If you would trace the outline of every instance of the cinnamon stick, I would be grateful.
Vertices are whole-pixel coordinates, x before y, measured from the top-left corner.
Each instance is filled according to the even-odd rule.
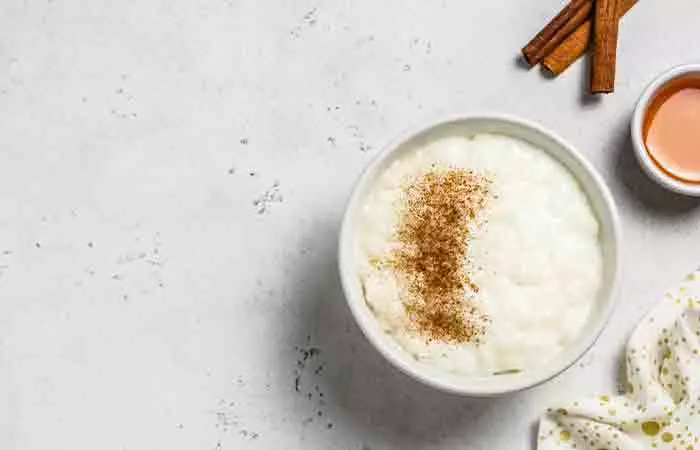
[[[594,47],[591,82],[591,93],[595,94],[602,93],[611,93],[614,91],[618,34],[618,16],[617,12],[618,0],[595,0],[594,25]]]
[[[542,63],[545,68],[554,76],[559,75],[582,56],[584,55],[590,46],[592,33],[592,20],[588,19],[578,29],[571,34],[556,48],[548,55],[544,59]],[[623,16],[636,4],[638,0],[622,0],[620,6],[618,18]]]
[[[543,51],[548,47],[554,48],[566,38],[567,34],[559,33],[571,20],[572,18],[577,17],[577,13],[584,7],[588,7],[590,12],[592,0],[571,0],[558,15],[554,18],[522,49],[523,56],[530,65],[535,65],[540,62],[542,58],[546,56],[548,52]],[[559,40],[553,41],[554,37]],[[572,26],[571,31],[576,28]]]
[[[548,43],[545,44],[535,56],[535,59],[539,62],[541,61],[563,42],[576,30],[589,19],[593,8],[593,1],[588,1],[581,7],[574,14],[555,34]]]
[[[554,77],[563,72],[579,58],[585,54],[590,44],[592,33],[592,20],[588,20],[575,31],[562,43],[547,56],[545,58],[542,64]]]

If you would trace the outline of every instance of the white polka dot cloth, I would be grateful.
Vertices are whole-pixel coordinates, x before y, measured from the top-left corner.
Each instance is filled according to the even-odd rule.
[[[541,420],[538,439],[538,450],[570,449],[585,450],[637,450],[645,449],[700,450],[700,270],[688,276],[678,289],[666,294],[664,300],[645,317],[631,336],[626,353],[626,394],[619,396],[601,396],[585,399],[550,409]]]

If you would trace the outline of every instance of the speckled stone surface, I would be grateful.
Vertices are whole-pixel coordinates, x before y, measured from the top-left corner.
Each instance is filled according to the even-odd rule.
[[[626,132],[633,104],[650,78],[672,65],[698,59],[700,10],[695,0],[642,1],[622,22],[617,93],[597,103],[581,95],[587,68],[581,62],[557,80],[549,80],[517,63],[517,50],[560,6],[560,0],[321,1],[243,0],[2,0],[0,10],[0,449],[18,450],[447,449],[532,449],[537,415],[554,400],[616,390],[618,362],[627,335],[640,316],[688,270],[700,263],[700,209],[698,203],[664,193],[641,176],[632,155]],[[393,370],[365,341],[348,312],[340,290],[335,261],[336,236],[344,204],[358,173],[386,142],[410,126],[441,115],[467,111],[507,112],[540,122],[574,144],[602,172],[619,205],[624,227],[624,276],[618,309],[597,345],[570,371],[541,387],[503,399],[473,400],[443,394],[422,386]]]

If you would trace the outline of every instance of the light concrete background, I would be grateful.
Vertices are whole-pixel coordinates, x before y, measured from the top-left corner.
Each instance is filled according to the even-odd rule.
[[[517,64],[518,49],[563,3],[559,0],[296,0],[3,0],[0,4],[0,450],[463,449],[532,449],[535,418],[549,405],[563,399],[616,390],[618,360],[629,330],[664,291],[700,262],[700,210],[697,203],[663,193],[641,175],[633,159],[626,132],[631,111],[643,87],[662,69],[700,57],[698,0],[641,1],[622,24],[617,93],[597,103],[582,97],[587,68],[581,62],[555,82]],[[336,233],[345,201],[356,176],[384,143],[412,125],[439,115],[465,111],[507,112],[537,121],[571,141],[602,172],[620,206],[624,228],[624,279],[619,306],[601,340],[574,368],[542,387],[507,398],[475,401],[443,394],[417,384],[387,365],[361,336],[344,303],[335,270]]]

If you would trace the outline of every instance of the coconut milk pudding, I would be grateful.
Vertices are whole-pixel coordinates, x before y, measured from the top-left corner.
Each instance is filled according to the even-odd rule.
[[[381,325],[415,360],[453,373],[477,376],[512,373],[545,363],[570,344],[582,330],[597,301],[603,282],[603,264],[598,221],[586,197],[572,173],[545,152],[523,141],[498,135],[461,136],[457,134],[416,145],[396,160],[379,176],[364,202],[357,225],[356,248],[358,271],[365,300]]]

